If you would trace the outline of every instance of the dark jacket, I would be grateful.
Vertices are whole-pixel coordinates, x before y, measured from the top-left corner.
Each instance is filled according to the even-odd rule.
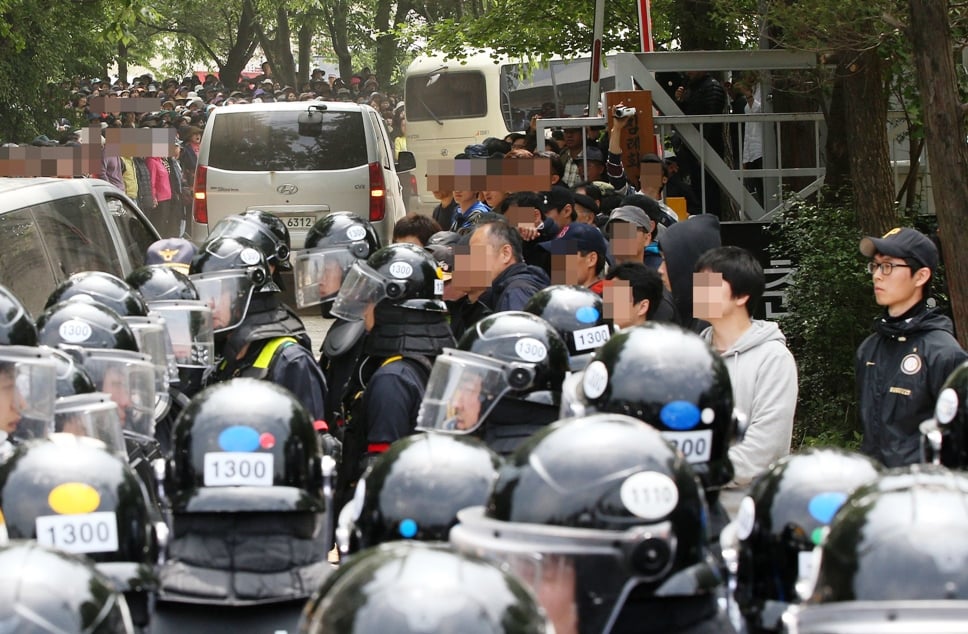
[[[450,328],[455,339],[459,341],[462,335],[473,325],[488,315],[492,314],[490,307],[479,301],[471,301],[466,295],[456,300],[446,301],[450,315]]]
[[[684,221],[673,224],[663,232],[659,242],[665,261],[667,273],[678,313],[681,325],[698,333],[708,326],[707,323],[693,318],[693,276],[695,265],[701,255],[711,249],[721,246],[720,225],[718,218],[710,213],[691,217]]]
[[[222,348],[223,361],[219,364],[213,377],[216,382],[236,377],[248,377],[268,380],[290,390],[315,420],[326,420],[326,384],[325,379],[312,353],[310,340],[302,323],[280,301],[277,293],[253,295],[244,321],[231,332]],[[264,348],[275,341],[277,346],[266,367],[258,367],[257,361]],[[244,347],[246,352],[240,360],[237,356]],[[276,341],[281,338],[291,338],[295,341]]]
[[[899,318],[881,317],[874,324],[875,332],[859,346],[856,358],[856,376],[858,411],[863,434],[861,451],[891,468],[920,462],[920,442],[919,423],[933,415],[936,399],[946,378],[968,356],[954,337],[951,320],[935,310],[928,310],[923,303]]]
[[[493,280],[491,287],[482,294],[478,301],[483,302],[495,312],[522,310],[533,295],[538,291],[550,285],[550,279],[544,269],[522,263],[514,263],[506,269]]]

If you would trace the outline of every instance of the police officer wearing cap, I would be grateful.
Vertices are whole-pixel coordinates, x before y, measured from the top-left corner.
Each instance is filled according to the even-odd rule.
[[[929,307],[930,288],[939,260],[938,248],[927,236],[912,228],[894,228],[881,238],[865,237],[860,242],[860,252],[871,260],[866,267],[872,276],[875,301],[886,310],[874,323],[874,332],[859,347],[855,361],[859,414],[863,435],[861,450],[890,468],[919,462],[920,454],[919,423],[931,417],[943,384],[951,372],[968,357],[953,335],[952,321],[937,309]]]

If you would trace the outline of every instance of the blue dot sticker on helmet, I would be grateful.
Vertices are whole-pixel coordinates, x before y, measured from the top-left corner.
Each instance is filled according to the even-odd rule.
[[[655,471],[645,471],[633,474],[624,480],[620,488],[620,498],[626,509],[634,515],[645,520],[656,521],[665,517],[675,509],[679,500],[678,489],[673,480],[666,475]]]
[[[843,504],[847,497],[847,494],[843,492],[825,492],[815,496],[808,502],[808,510],[810,514],[814,519],[823,524],[829,524],[835,514]]]
[[[601,316],[599,312],[594,306],[582,306],[577,309],[575,316],[580,323],[589,324],[597,322]]]
[[[410,518],[405,518],[400,523],[398,529],[399,534],[405,539],[411,539],[416,536],[418,529],[418,525],[416,521]]]
[[[668,402],[660,411],[660,422],[671,430],[682,431],[689,430],[695,428],[699,423],[701,419],[701,413],[698,407],[694,404],[690,402],[681,400]]]
[[[247,426],[235,425],[225,429],[218,435],[218,444],[221,449],[228,452],[254,452],[260,447],[260,435],[256,430]]]

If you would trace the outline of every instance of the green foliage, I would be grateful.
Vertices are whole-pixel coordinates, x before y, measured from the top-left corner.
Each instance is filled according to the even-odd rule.
[[[869,276],[864,269],[864,261],[858,250],[860,236],[855,210],[849,206],[834,207],[829,205],[797,201],[792,204],[773,228],[775,234],[774,249],[792,258],[797,268],[786,297],[789,314],[781,319],[781,327],[798,364],[799,378],[799,397],[793,447],[823,444],[828,445],[855,446],[857,439],[854,358],[857,347],[871,332],[872,320],[877,313]]]

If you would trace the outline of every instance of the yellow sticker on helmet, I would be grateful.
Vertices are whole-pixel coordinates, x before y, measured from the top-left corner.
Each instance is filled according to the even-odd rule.
[[[70,515],[91,513],[97,509],[100,503],[100,496],[97,490],[88,484],[73,482],[59,485],[50,491],[48,498],[48,504],[54,512],[64,515]]]

